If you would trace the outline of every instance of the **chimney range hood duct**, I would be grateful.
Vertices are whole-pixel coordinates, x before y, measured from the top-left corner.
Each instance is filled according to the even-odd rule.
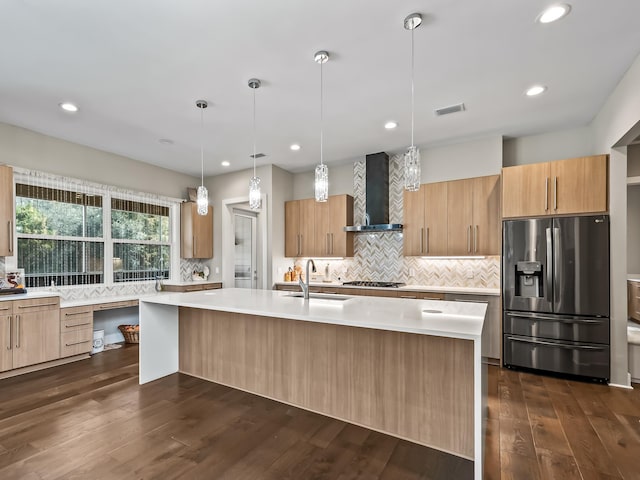
[[[389,157],[385,152],[366,155],[366,206],[365,225],[346,226],[344,230],[348,232],[361,232],[365,233],[376,232],[401,231],[404,226],[401,224],[395,224],[389,223]]]

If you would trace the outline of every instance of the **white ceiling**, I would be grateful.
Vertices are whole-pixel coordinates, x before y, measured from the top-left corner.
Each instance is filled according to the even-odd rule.
[[[179,171],[199,176],[200,116],[194,102],[202,97],[211,103],[205,114],[205,176],[250,167],[252,95],[246,80],[255,76],[264,82],[257,92],[258,151],[269,155],[257,164],[273,163],[292,172],[310,170],[319,158],[319,66],[312,59],[317,49],[329,50],[332,59],[325,66],[325,159],[328,164],[344,162],[375,151],[401,151],[410,142],[409,32],[403,29],[403,17],[416,10],[427,17],[416,33],[416,143],[425,145],[495,134],[518,136],[588,124],[640,51],[640,0],[569,0],[574,6],[569,16],[549,26],[534,22],[549,0],[432,0],[428,1],[350,0],[3,0],[0,12],[0,121],[23,127]],[[464,101],[468,111],[436,118],[433,109]],[[526,98],[522,92],[534,82],[548,85],[548,91],[539,98]],[[77,102],[81,110],[73,116],[60,111],[57,104],[66,100]],[[395,131],[384,131],[383,124],[392,118],[401,124]],[[303,145],[299,153],[288,150],[293,142]],[[161,137],[175,141],[170,147],[158,143]],[[230,160],[231,168],[220,167],[221,160]]]

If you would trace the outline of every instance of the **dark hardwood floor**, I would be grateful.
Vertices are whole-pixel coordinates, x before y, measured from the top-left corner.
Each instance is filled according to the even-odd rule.
[[[141,387],[137,383],[138,348],[132,345],[121,349],[104,352],[88,360],[0,381],[0,479],[200,479],[472,479],[472,463],[427,448],[232,389],[182,375],[174,375]],[[629,391],[489,367],[489,411],[485,479],[640,479],[640,391]]]

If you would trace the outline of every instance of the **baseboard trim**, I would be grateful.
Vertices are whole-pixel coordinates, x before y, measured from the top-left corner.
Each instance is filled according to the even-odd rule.
[[[16,369],[10,370],[0,373],[0,379],[10,378],[16,376],[41,370],[90,358],[89,354],[74,355],[76,356],[67,357],[33,365],[23,367]]]

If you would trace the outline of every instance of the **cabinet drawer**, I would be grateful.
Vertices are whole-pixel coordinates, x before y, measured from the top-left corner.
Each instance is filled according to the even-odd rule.
[[[86,309],[81,309],[77,312],[67,312],[66,309],[62,309],[60,318],[61,326],[61,333],[79,329],[83,329],[92,328],[93,324],[93,311],[90,309],[84,308]]]
[[[120,301],[104,303],[99,304],[94,306],[94,311],[107,310],[111,309],[131,307],[138,306],[138,300],[128,300],[126,301]]]
[[[43,298],[39,298],[15,301],[13,303],[13,312],[17,314],[24,313],[28,313],[59,309],[60,301],[59,297],[45,297]]]
[[[85,328],[61,333],[60,354],[61,357],[66,357],[91,352],[93,341],[93,332],[92,328]]]
[[[398,297],[401,298],[411,299],[434,300],[444,300],[444,293],[426,292],[410,292],[402,291],[398,293]]]

